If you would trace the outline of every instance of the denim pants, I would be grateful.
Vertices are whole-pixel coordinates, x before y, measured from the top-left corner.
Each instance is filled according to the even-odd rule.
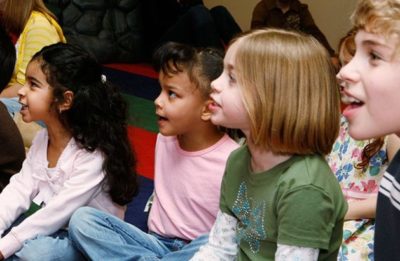
[[[24,242],[22,248],[13,255],[6,259],[8,261],[20,260],[39,261],[61,260],[64,261],[79,261],[84,259],[80,252],[74,248],[68,237],[68,231],[64,229],[61,229],[56,232],[48,236],[44,236],[40,235],[32,239],[28,240]],[[3,235],[4,236],[10,231],[12,227],[16,226],[22,222],[26,218],[22,214]]]
[[[125,260],[177,260],[182,261],[189,260],[198,250],[203,245],[208,242],[208,235],[203,235],[190,242],[179,239],[175,239],[165,238],[155,234],[149,234],[122,220],[111,215],[89,207],[82,207],[75,212],[70,220],[69,229],[69,236],[75,247],[81,251],[89,260],[116,260],[120,261]]]

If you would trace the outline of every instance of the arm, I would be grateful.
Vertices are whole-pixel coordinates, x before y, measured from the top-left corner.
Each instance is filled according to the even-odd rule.
[[[345,220],[352,220],[366,218],[375,218],[376,214],[377,194],[366,199],[357,201],[348,201],[348,210],[345,216]],[[391,161],[396,153],[400,147],[400,138],[396,134],[388,135],[387,140],[386,151],[387,149],[388,160]]]
[[[326,190],[322,187],[316,187],[312,184],[308,185],[299,186],[284,192],[277,200],[277,221],[276,225],[278,230],[277,240],[277,244],[286,245],[309,249],[328,249],[333,248],[332,241],[332,235],[342,233],[343,218],[347,209],[347,205],[343,197],[339,186],[332,183],[337,181],[332,177],[329,184],[324,185],[325,187],[332,186],[336,188]],[[341,241],[337,237],[336,242]]]
[[[82,150],[82,153],[78,153],[74,162],[72,172],[64,183],[59,184],[61,187],[54,196],[50,198],[45,206],[27,218],[19,225],[13,228],[5,237],[0,240],[0,250],[5,258],[9,257],[21,248],[23,242],[38,235],[48,235],[58,230],[67,224],[74,211],[80,207],[88,204],[93,197],[98,194],[101,189],[104,178],[102,171],[103,158],[100,152],[96,151],[92,153],[87,152]]]
[[[267,7],[263,1],[260,1],[255,7],[252,14],[251,25],[251,29],[254,29],[264,27],[266,26],[265,21],[266,18],[268,14],[268,10]]]
[[[275,260],[278,261],[286,261],[297,260],[310,261],[314,261],[318,260],[319,253],[319,249],[302,247],[292,246],[280,244],[278,244],[277,250],[275,254]]]
[[[46,141],[47,145],[46,135],[44,131],[37,133],[30,149],[19,173],[13,175],[8,186],[4,189],[0,195],[0,217],[0,235],[2,235],[6,229],[8,229],[17,218],[28,209],[34,196],[38,193],[37,189],[38,181],[33,178],[33,173],[35,172],[33,163],[39,159],[36,158],[40,155],[42,144]]]
[[[366,218],[375,218],[376,212],[377,195],[373,195],[375,196],[372,196],[367,199],[355,201],[349,201],[348,204],[348,210],[345,216],[345,220],[352,220]]]
[[[220,211],[219,211],[215,222],[211,230],[208,243],[200,248],[200,250],[193,256],[192,261],[223,260],[236,260],[237,251],[236,232],[236,228],[237,220],[233,217]]]

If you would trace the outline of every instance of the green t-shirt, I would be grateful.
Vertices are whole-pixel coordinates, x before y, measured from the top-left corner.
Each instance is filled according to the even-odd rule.
[[[267,171],[260,173],[252,173],[250,169],[250,156],[247,146],[243,146],[232,153],[228,160],[225,174],[222,182],[220,207],[222,211],[238,219],[237,236],[239,247],[238,260],[273,260],[277,247],[277,243],[288,245],[320,249],[319,260],[336,260],[339,247],[342,239],[343,221],[347,208],[347,204],[337,181],[323,157],[318,155],[304,156],[295,156]]]

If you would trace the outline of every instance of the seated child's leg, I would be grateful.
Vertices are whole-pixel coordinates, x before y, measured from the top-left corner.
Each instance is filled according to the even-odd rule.
[[[185,246],[178,251],[175,251],[170,253],[166,255],[161,259],[164,261],[187,260],[189,260],[193,257],[193,256],[199,249],[199,248],[207,243],[209,235],[208,234],[204,234],[195,239]]]
[[[61,230],[49,236],[39,236],[33,239],[26,241],[23,245],[23,247],[7,260],[27,260],[34,261],[53,260],[76,261],[85,260],[84,258],[77,249],[73,247],[72,242],[68,238],[68,234],[67,230]]]
[[[90,260],[137,260],[141,258],[148,260],[160,258],[169,253],[170,251],[164,244],[155,237],[116,217],[93,208],[87,207],[82,207],[76,211],[70,219],[69,228],[69,235],[74,245],[78,249]]]

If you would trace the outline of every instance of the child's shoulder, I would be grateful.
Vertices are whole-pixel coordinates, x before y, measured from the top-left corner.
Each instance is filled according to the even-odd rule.
[[[293,156],[296,157],[292,164],[288,168],[284,175],[282,176],[282,180],[286,181],[290,180],[289,184],[297,184],[297,186],[305,186],[309,185],[311,186],[325,188],[336,184],[337,181],[330,168],[323,156],[319,155],[308,155],[304,156]]]
[[[227,134],[224,134],[219,141],[215,144],[216,146],[221,145],[223,145],[233,150],[235,150],[240,147],[240,144],[232,138]]]
[[[31,13],[30,20],[31,22],[35,24],[39,23],[40,24],[50,24],[50,23],[47,17],[44,13],[38,11],[34,11]]]
[[[250,156],[247,145],[239,145],[237,142],[237,148],[235,150],[234,149],[230,155],[230,160],[238,160],[244,157],[245,156]]]

